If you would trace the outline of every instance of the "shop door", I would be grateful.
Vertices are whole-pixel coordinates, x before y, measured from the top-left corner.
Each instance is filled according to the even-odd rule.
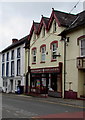
[[[56,91],[57,91],[57,74],[55,73],[51,75],[51,85],[53,90]]]

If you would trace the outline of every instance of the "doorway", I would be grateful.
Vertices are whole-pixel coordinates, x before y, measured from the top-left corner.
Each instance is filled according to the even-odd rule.
[[[13,80],[10,80],[10,92],[14,91],[13,90]]]

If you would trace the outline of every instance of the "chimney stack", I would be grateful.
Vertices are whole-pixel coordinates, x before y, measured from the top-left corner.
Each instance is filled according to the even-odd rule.
[[[12,39],[12,44],[18,41],[18,39],[14,39],[16,38]]]

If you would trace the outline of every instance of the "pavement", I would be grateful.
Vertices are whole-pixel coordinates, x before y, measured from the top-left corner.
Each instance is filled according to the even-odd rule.
[[[78,107],[83,108],[85,109],[85,100],[72,99],[68,99],[60,98],[51,97],[47,96],[49,97],[45,97],[41,98],[43,97],[39,97],[35,96],[37,97],[25,95],[21,94],[22,95],[18,95],[16,96],[21,96],[31,98],[33,98],[37,100],[46,102],[51,103],[58,104],[56,103],[60,104],[59,103],[63,105],[74,106]]]

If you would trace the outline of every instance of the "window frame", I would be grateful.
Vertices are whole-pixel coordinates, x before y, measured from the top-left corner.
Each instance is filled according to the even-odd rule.
[[[81,47],[81,42],[84,41],[85,43],[85,38],[83,39],[81,39],[80,42],[80,55],[81,57],[85,57],[85,54],[82,55],[82,49],[84,49],[85,51],[85,47]]]
[[[18,47],[17,50],[17,58],[20,58],[21,56],[20,47]]]
[[[18,77],[21,73],[21,62],[19,58],[17,61],[17,75]]]
[[[58,60],[56,59],[58,58],[53,58],[53,53],[57,52],[56,53],[57,56],[57,54],[58,42],[59,41],[52,41],[50,45],[51,53],[51,62]],[[56,50],[53,51],[53,47],[54,43],[56,47]]]
[[[36,64],[36,58],[37,48],[35,47],[33,48],[32,49],[32,64]],[[35,55],[34,53],[35,50]],[[35,62],[34,60],[35,58]]]
[[[14,66],[14,61],[11,61],[11,76],[14,76],[15,69]]]
[[[5,62],[5,54],[6,53],[2,54],[2,62]]]
[[[9,52],[7,52],[6,60],[9,61]]]
[[[12,50],[11,53],[11,60],[15,59],[14,58],[14,50]]]
[[[46,59],[46,45],[44,44],[40,46],[41,58],[41,63],[45,63]],[[45,57],[44,61],[42,58],[42,57],[44,54]],[[42,51],[43,47],[44,49],[44,53]]]

